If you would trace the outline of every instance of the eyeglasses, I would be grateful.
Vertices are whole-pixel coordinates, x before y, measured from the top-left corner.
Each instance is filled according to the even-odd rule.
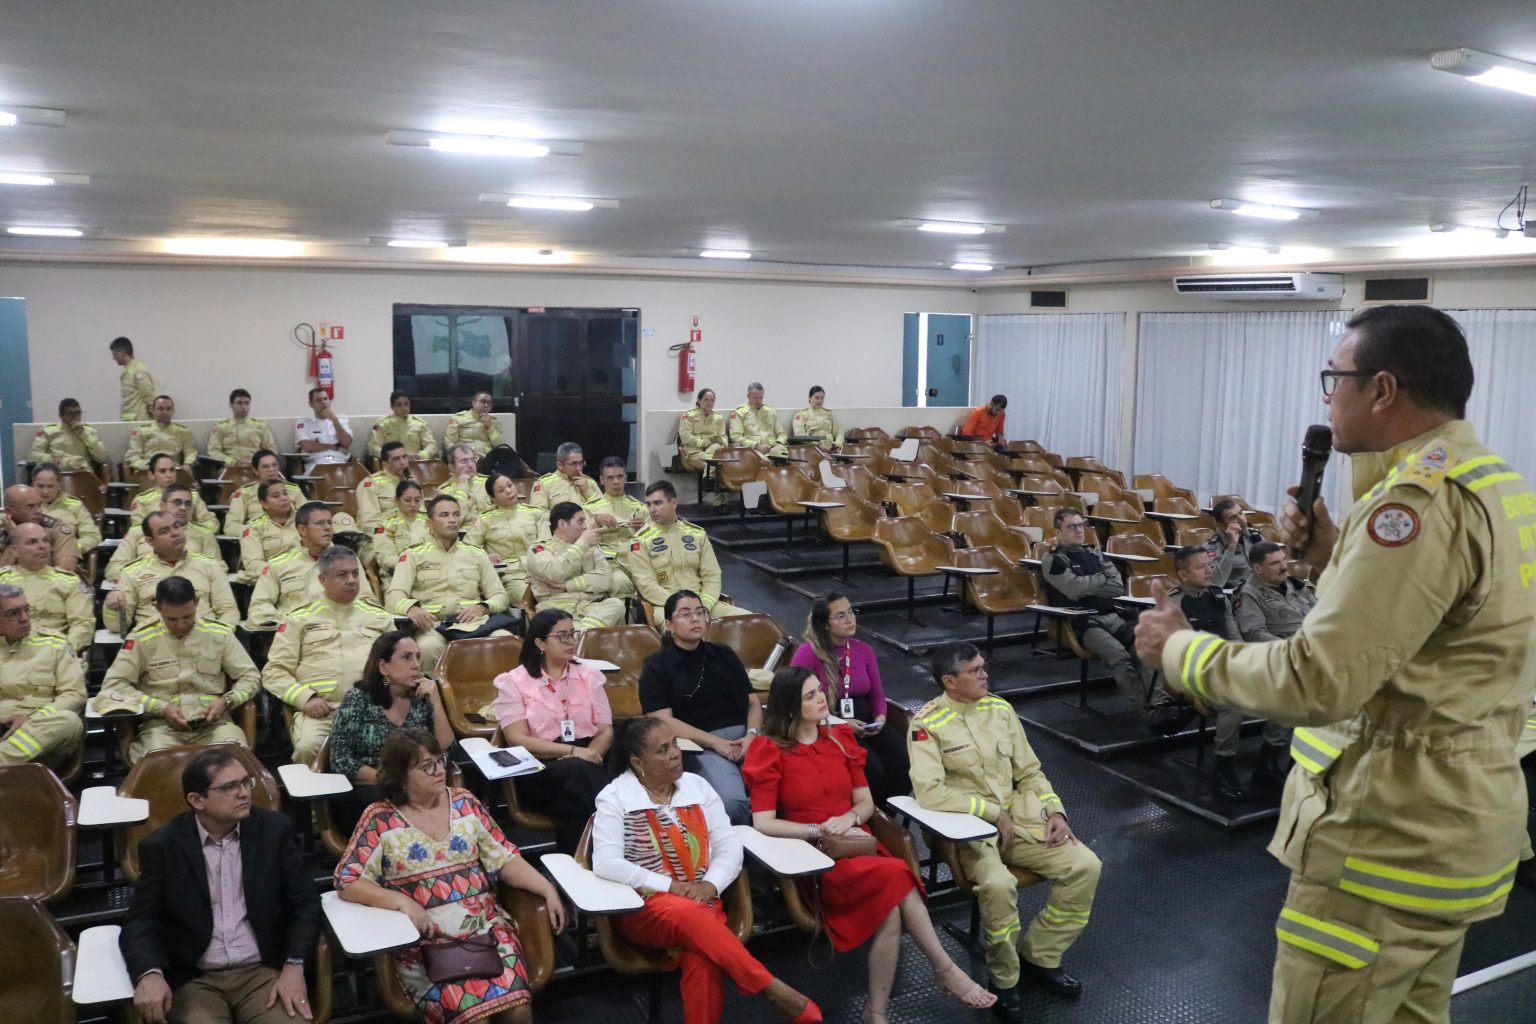
[[[1337,370],[1327,369],[1320,372],[1320,380],[1322,392],[1325,397],[1331,397],[1336,391],[1339,378],[1353,377],[1358,378],[1367,378],[1373,376],[1380,371],[1374,370]]]
[[[565,631],[555,632],[548,634],[550,638],[554,639],[566,644],[573,643],[583,635],[584,630],[567,630]]]
[[[427,774],[439,774],[445,770],[449,755],[445,753],[415,763],[413,767]]]
[[[856,611],[849,610],[833,613],[829,616],[832,621],[842,622],[853,621],[856,617]]]
[[[242,790],[249,792],[254,789],[256,782],[255,776],[247,775],[241,779],[215,786],[210,786],[207,792],[225,795],[233,795]]]
[[[674,613],[674,617],[685,620],[708,620],[710,616],[709,610],[702,608],[697,609],[685,609],[679,610]]]

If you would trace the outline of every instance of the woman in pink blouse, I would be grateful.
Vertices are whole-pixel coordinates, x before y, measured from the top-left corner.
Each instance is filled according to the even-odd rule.
[[[609,782],[602,763],[613,739],[612,717],[602,672],[573,660],[578,635],[569,611],[548,609],[538,612],[529,624],[518,668],[495,677],[497,696],[494,706],[496,719],[509,745],[521,746],[545,763],[545,771],[517,779],[519,796],[534,810],[557,818],[556,848],[560,853],[574,853],[588,818],[594,812],[596,795]]]
[[[810,670],[820,682],[832,714],[849,724],[860,743],[873,757],[866,763],[865,770],[875,803],[883,806],[891,796],[911,794],[910,769],[904,734],[885,730],[887,700],[883,690],[876,653],[870,645],[856,638],[857,620],[849,597],[830,591],[814,599],[803,636],[805,643],[796,650],[789,664]]]

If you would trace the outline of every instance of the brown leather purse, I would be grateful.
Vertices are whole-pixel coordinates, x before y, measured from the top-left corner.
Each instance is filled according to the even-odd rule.
[[[434,984],[457,982],[473,978],[486,979],[498,977],[505,969],[495,938],[489,931],[482,934],[462,939],[450,939],[423,943],[421,947],[424,967],[428,977]]]
[[[831,859],[837,860],[860,856],[873,856],[877,854],[876,840],[873,835],[856,827],[843,834],[823,834],[817,841],[817,848]]]

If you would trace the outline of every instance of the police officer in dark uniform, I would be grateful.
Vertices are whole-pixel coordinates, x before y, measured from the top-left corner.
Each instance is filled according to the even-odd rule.
[[[1181,547],[1173,558],[1177,581],[1169,595],[1177,598],[1185,615],[1195,628],[1234,641],[1240,637],[1231,602],[1221,589],[1213,585],[1213,561],[1205,546]],[[1232,801],[1242,799],[1247,795],[1237,776],[1235,765],[1242,719],[1242,713],[1231,708],[1215,707],[1214,767],[1213,782],[1216,792]]]
[[[1214,585],[1226,589],[1234,589],[1241,586],[1250,573],[1249,556],[1253,546],[1263,541],[1264,537],[1248,523],[1240,501],[1227,497],[1212,507],[1212,515],[1221,528],[1205,545],[1211,555]]]

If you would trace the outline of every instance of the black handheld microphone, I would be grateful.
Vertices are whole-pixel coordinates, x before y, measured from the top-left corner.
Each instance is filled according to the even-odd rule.
[[[1325,468],[1332,451],[1332,431],[1327,425],[1310,425],[1306,432],[1302,448],[1302,474],[1295,500],[1307,521],[1309,534],[1316,524],[1315,520],[1314,505],[1320,493]],[[1293,546],[1291,552],[1293,558],[1302,558],[1303,552]]]

